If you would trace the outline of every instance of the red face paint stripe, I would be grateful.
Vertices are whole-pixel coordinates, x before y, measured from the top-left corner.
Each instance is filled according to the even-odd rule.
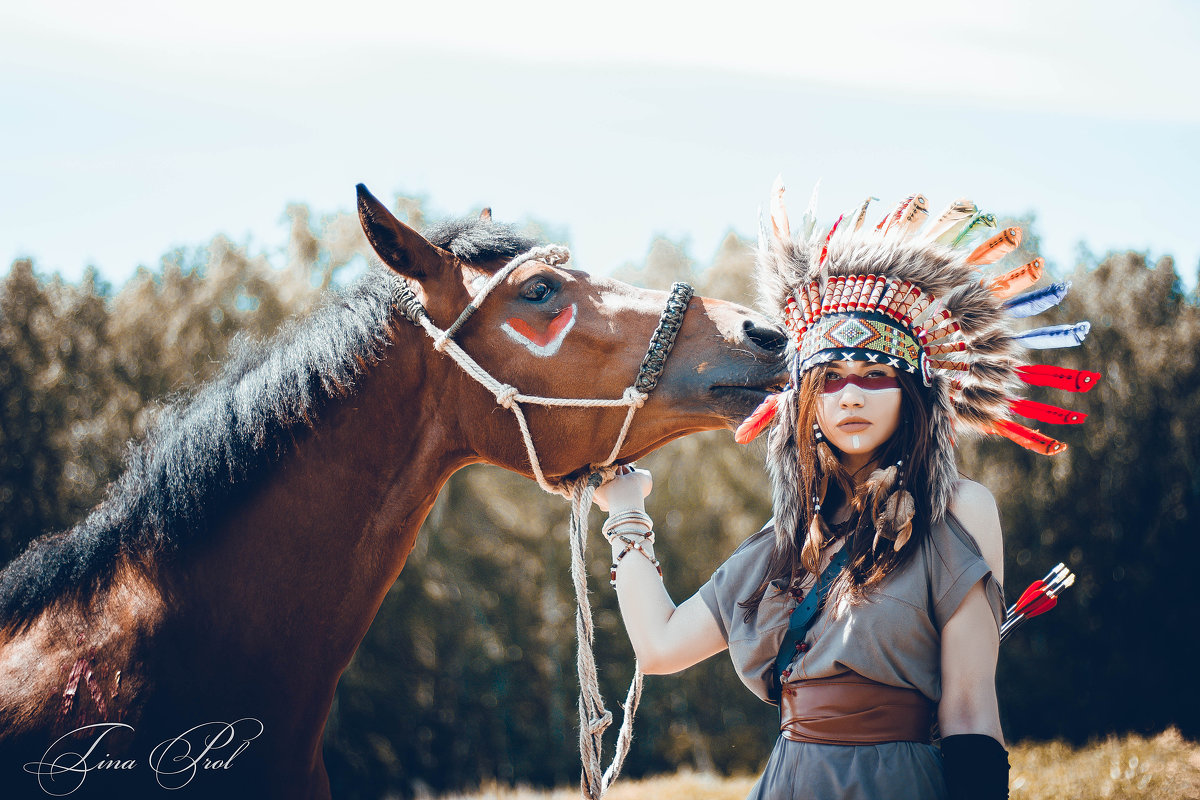
[[[822,390],[822,394],[835,394],[845,389],[846,385],[853,385],[864,391],[881,391],[900,388],[897,378],[890,376],[868,376],[850,375],[844,376],[826,375],[825,384]]]
[[[574,311],[573,307],[566,307],[553,318],[544,332],[539,332],[534,329],[526,322],[519,318],[510,318],[505,321],[513,330],[539,347],[544,347],[552,341],[570,322]]]

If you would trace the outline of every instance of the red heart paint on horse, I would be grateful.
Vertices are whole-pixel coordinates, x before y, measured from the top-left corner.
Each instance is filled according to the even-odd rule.
[[[547,357],[555,355],[564,340],[566,335],[574,325],[577,309],[576,305],[572,304],[558,313],[550,322],[545,331],[537,331],[525,321],[516,317],[507,319],[500,327],[511,338],[524,346],[533,354],[540,357]]]

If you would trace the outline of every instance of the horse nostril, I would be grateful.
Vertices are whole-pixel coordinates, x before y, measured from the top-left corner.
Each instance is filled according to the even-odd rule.
[[[753,344],[763,351],[774,354],[782,353],[787,345],[787,336],[781,331],[775,328],[758,326],[752,321],[747,319],[743,323],[743,331]]]

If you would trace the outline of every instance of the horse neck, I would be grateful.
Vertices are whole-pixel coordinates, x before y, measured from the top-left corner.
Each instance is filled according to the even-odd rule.
[[[442,397],[454,395],[457,376],[443,358],[430,357],[429,342],[402,320],[396,323],[396,341],[353,396],[334,404],[314,430],[301,436],[264,488],[234,514],[209,548],[185,568],[181,582],[184,610],[190,600],[211,645],[251,656],[247,661],[278,675],[272,666],[284,666],[293,677],[325,686],[329,696],[399,573],[442,486],[453,472],[478,458],[466,449],[453,419],[440,411]]]

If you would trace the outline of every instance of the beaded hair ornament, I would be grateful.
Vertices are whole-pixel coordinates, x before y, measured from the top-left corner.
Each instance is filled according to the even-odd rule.
[[[1041,313],[1059,304],[1071,286],[1066,281],[1033,290],[1043,274],[1044,260],[1040,257],[1009,270],[984,271],[1018,248],[1023,234],[1016,226],[997,231],[995,217],[964,198],[953,202],[931,223],[924,195],[907,197],[873,226],[865,222],[871,198],[840,218],[823,235],[816,230],[815,193],[799,230],[793,236],[784,204],[782,182],[777,180],[772,193],[770,224],[761,223],[756,265],[764,307],[788,329],[794,346],[791,384],[783,392],[770,396],[739,428],[735,438],[745,444],[773,422],[767,462],[774,482],[776,529],[782,539],[796,529],[800,512],[796,390],[804,373],[816,366],[838,360],[878,362],[920,378],[929,409],[934,452],[929,465],[933,523],[943,518],[957,479],[953,441],[962,434],[999,435],[1035,452],[1050,456],[1065,451],[1068,445],[1014,420],[1014,415],[1050,424],[1079,424],[1087,415],[1022,397],[1023,384],[1085,393],[1102,377],[1098,373],[1026,362],[1026,351],[1078,346],[1090,331],[1088,321],[1017,332],[1012,321]],[[898,487],[892,468],[870,476],[869,487],[880,491],[874,507],[912,509],[911,497],[885,497]],[[909,536],[890,536],[898,550]],[[895,524],[911,529],[911,513]]]

